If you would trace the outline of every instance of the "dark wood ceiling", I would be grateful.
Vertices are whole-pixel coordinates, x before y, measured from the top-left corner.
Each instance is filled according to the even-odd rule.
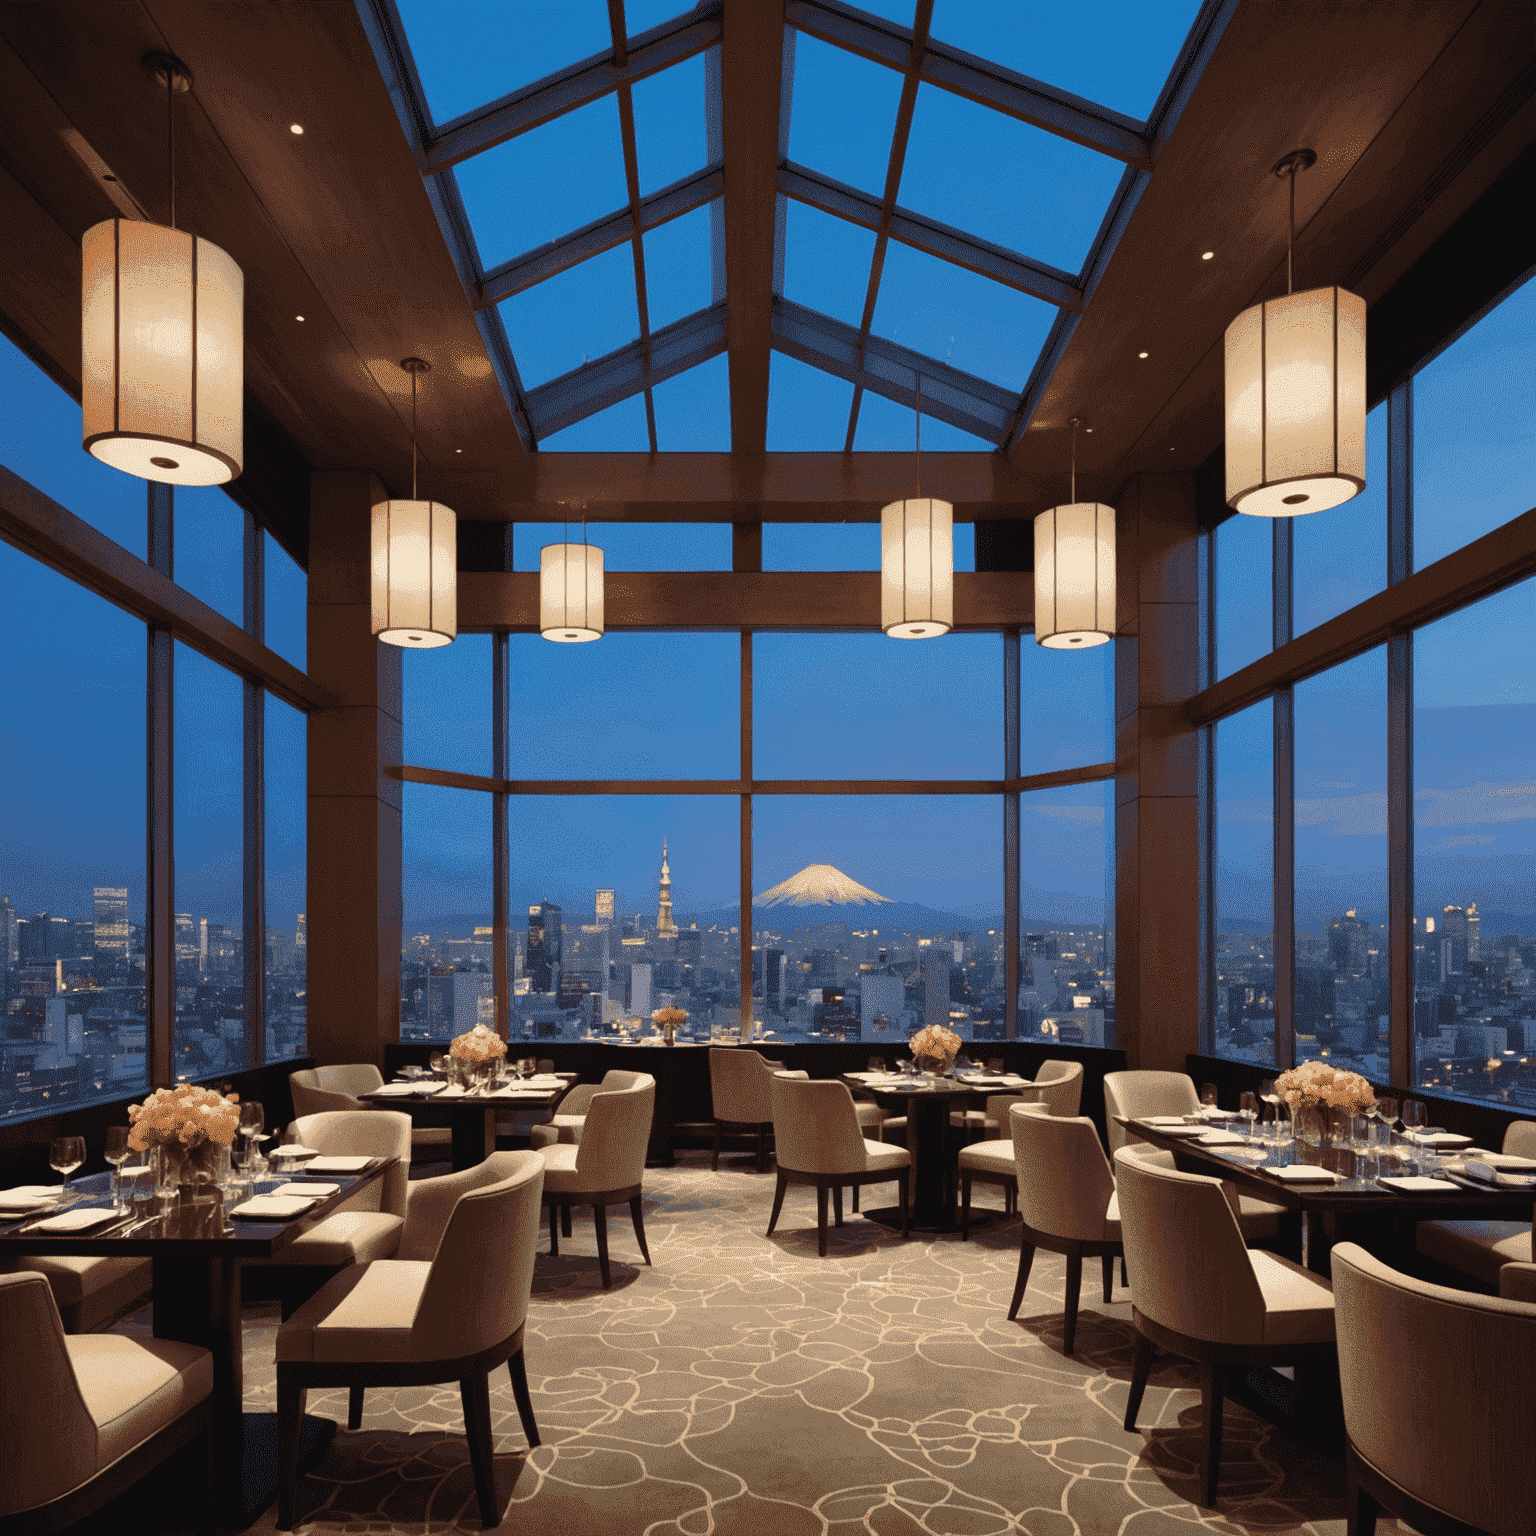
[[[79,385],[79,237],[115,210],[107,188],[65,142],[73,129],[153,219],[166,216],[164,93],[139,63],[146,50],[170,50],[192,69],[196,90],[179,104],[178,203],[181,221],[230,251],[246,273],[247,386],[262,417],[256,478],[285,457],[283,485],[293,486],[294,446],[313,467],[372,467],[395,489],[409,482],[409,383],[397,360],[414,353],[433,363],[420,410],[423,488],[471,519],[546,519],[579,500],[592,518],[734,520],[866,519],[910,484],[910,458],[891,454],[578,455],[524,451],[357,12],[347,0],[130,0],[90,3],[0,3],[0,315],[7,330],[67,388]],[[1132,471],[1195,469],[1221,441],[1221,334],[1239,309],[1283,288],[1286,205],[1269,167],[1288,149],[1310,146],[1319,162],[1296,186],[1300,283],[1345,282],[1374,304],[1536,138],[1536,32],[1527,0],[1242,0],[1179,120],[1029,430],[1011,454],[925,454],[924,482],[953,497],[959,518],[1029,515],[1060,495],[1068,416],[1080,413],[1095,426],[1080,448],[1080,493],[1109,498]],[[733,420],[756,421],[766,383],[778,73],[751,60],[772,51],[783,0],[725,0],[723,61],[725,194],[750,245],[727,253]]]

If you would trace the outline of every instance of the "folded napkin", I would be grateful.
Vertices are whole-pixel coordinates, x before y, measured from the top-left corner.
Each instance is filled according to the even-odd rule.
[[[369,1156],[318,1156],[310,1162],[309,1169],[315,1172],[338,1173],[355,1173],[366,1169],[372,1160]]]
[[[1435,1148],[1441,1147],[1452,1148],[1470,1147],[1474,1141],[1472,1137],[1443,1131],[1429,1132],[1405,1132],[1405,1139],[1419,1145]]]
[[[529,1088],[537,1088],[547,1090],[565,1086],[564,1080],[557,1075],[551,1074],[536,1074],[522,1081],[522,1086]]]
[[[333,1183],[311,1180],[305,1180],[301,1182],[288,1182],[270,1192],[272,1196],[299,1198],[310,1200],[325,1198],[339,1193],[341,1186]]]
[[[1207,1130],[1200,1133],[1199,1140],[1201,1145],[1215,1147],[1235,1145],[1248,1145],[1248,1139],[1233,1132],[1222,1130]]]
[[[1473,1157],[1496,1170],[1512,1172],[1524,1170],[1536,1173],[1536,1159],[1512,1154],[1485,1152],[1469,1149],[1467,1157]]]
[[[60,1198],[61,1186],[19,1186],[0,1192],[0,1217],[26,1214],[51,1206]]]
[[[445,1098],[461,1097],[465,1096],[466,1092],[465,1088],[461,1085],[457,1084],[442,1086],[439,1096]]]
[[[317,1203],[315,1197],[300,1198],[292,1196],[269,1194],[254,1197],[233,1208],[230,1214],[237,1217],[266,1220],[289,1220],[309,1210]]]
[[[1195,1113],[1208,1120],[1226,1120],[1234,1118],[1233,1112],[1223,1110],[1218,1107],[1202,1105]]]
[[[1460,1186],[1450,1181],[1423,1175],[1389,1176],[1380,1177],[1377,1182],[1383,1186],[1404,1193],[1415,1193],[1460,1192]]]
[[[1151,1126],[1162,1128],[1172,1126],[1177,1127],[1185,1124],[1185,1117],[1181,1115],[1161,1115],[1159,1116],[1147,1116],[1141,1117],[1141,1123]]]
[[[1174,1118],[1161,1121],[1148,1119],[1140,1122],[1164,1135],[1176,1138],[1197,1137],[1205,1135],[1205,1128],[1201,1126],[1184,1124],[1181,1119]]]
[[[60,1212],[39,1222],[32,1230],[36,1232],[57,1233],[74,1233],[87,1231],[93,1228],[121,1218],[123,1212],[109,1208],[76,1208]]]
[[[374,1096],[403,1096],[436,1092],[442,1085],[411,1082],[388,1082],[371,1091]]]
[[[1494,1186],[1521,1189],[1536,1187],[1536,1169],[1523,1172],[1504,1172],[1484,1161],[1470,1160],[1464,1164],[1462,1171],[1467,1179]]]
[[[318,1150],[310,1148],[297,1144],[275,1146],[266,1154],[271,1161],[281,1160],[300,1161],[313,1158],[319,1155]]]
[[[1285,1182],[1303,1183],[1308,1182],[1332,1182],[1340,1180],[1341,1175],[1316,1165],[1297,1164],[1270,1170],[1276,1177]]]

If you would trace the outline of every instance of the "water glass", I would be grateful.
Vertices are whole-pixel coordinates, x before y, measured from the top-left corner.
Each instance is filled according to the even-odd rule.
[[[1240,1094],[1239,1101],[1239,1116],[1244,1121],[1245,1133],[1252,1140],[1254,1124],[1258,1114],[1258,1101],[1256,1095],[1250,1091],[1245,1091]]]
[[[1212,1083],[1205,1083],[1200,1086],[1199,1094],[1200,1102],[1205,1107],[1214,1108],[1218,1106],[1219,1096],[1217,1086]]]
[[[111,1204],[113,1209],[120,1212],[125,1210],[121,1188],[121,1166],[130,1154],[128,1140],[129,1128],[125,1126],[116,1126],[107,1128],[103,1157],[113,1168],[110,1189]]]
[[[63,1176],[59,1205],[62,1210],[71,1204],[70,1175],[85,1162],[85,1140],[78,1136],[66,1136],[53,1139],[50,1150],[50,1166]]]
[[[440,1050],[433,1050],[429,1056],[429,1064],[432,1071],[438,1074],[443,1074],[446,1057],[445,1053]]]
[[[884,1073],[886,1069],[884,1057],[879,1056],[872,1056],[868,1059],[867,1066],[867,1070],[872,1073]]]

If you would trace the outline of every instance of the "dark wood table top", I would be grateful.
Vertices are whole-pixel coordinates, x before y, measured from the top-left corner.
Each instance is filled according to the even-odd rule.
[[[338,1205],[384,1176],[399,1159],[375,1158],[369,1167],[356,1174],[315,1174],[314,1181],[340,1185],[338,1193],[323,1198],[309,1212],[285,1222],[229,1218],[234,1231],[214,1230],[213,1211],[222,1209],[218,1202],[178,1205],[142,1225],[121,1223],[98,1233],[52,1233],[29,1230],[46,1212],[0,1223],[0,1259],[40,1254],[140,1257],[172,1256],[192,1259],[204,1257],[269,1258],[333,1211]],[[79,1197],[69,1208],[109,1207],[109,1173],[73,1180],[71,1188]],[[270,1189],[282,1183],[304,1183],[305,1175],[265,1180]],[[148,1200],[137,1203],[135,1212],[142,1213]]]
[[[358,1096],[363,1101],[384,1108],[395,1106],[423,1108],[430,1107],[446,1110],[462,1107],[482,1110],[523,1106],[533,1108],[548,1107],[557,1102],[568,1090],[569,1084],[562,1081],[561,1086],[548,1088],[526,1088],[518,1087],[489,1094],[478,1092],[444,1096],[445,1090],[404,1094],[396,1092],[382,1093],[376,1090]]]
[[[1272,1202],[1303,1210],[1331,1210],[1365,1213],[1398,1212],[1419,1219],[1475,1219],[1480,1217],[1530,1219],[1536,1202],[1536,1190],[1484,1186],[1449,1172],[1441,1176],[1458,1186],[1457,1191],[1405,1192],[1380,1185],[1375,1174],[1313,1183],[1288,1182],[1277,1177],[1263,1165],[1254,1165],[1224,1154],[1228,1149],[1205,1146],[1191,1136],[1175,1134],[1129,1117],[1116,1117],[1116,1122],[1145,1141],[1173,1153],[1192,1170],[1218,1176]],[[1294,1143],[1286,1142],[1282,1148],[1270,1147],[1272,1161],[1277,1150],[1289,1164],[1306,1161],[1296,1154]],[[1356,1166],[1353,1153],[1341,1153],[1341,1168],[1347,1172]]]
[[[840,1078],[852,1091],[865,1093],[876,1099],[885,1098],[901,1100],[947,1097],[966,1098],[1000,1096],[1020,1092],[1034,1086],[1032,1082],[1023,1079],[1018,1084],[1000,1085],[993,1083],[977,1084],[954,1078],[927,1079],[921,1078],[866,1081],[868,1073],[844,1073]]]

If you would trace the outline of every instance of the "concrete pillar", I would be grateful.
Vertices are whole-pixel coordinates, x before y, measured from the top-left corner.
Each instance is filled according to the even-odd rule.
[[[321,471],[311,476],[308,674],[335,702],[308,719],[307,1013],[309,1051],[319,1063],[382,1062],[383,1041],[398,1039],[400,1006],[402,785],[383,770],[402,761],[402,670],[400,649],[376,642],[370,630],[370,509],[386,492],[370,471]]]
[[[1195,477],[1191,474],[1140,474],[1128,481],[1117,497],[1118,632],[1116,644],[1116,1040],[1133,1068],[1184,1071],[1186,1054],[1199,1050],[1199,864],[1197,734],[1183,720],[1182,705],[1196,691],[1199,624]]]

